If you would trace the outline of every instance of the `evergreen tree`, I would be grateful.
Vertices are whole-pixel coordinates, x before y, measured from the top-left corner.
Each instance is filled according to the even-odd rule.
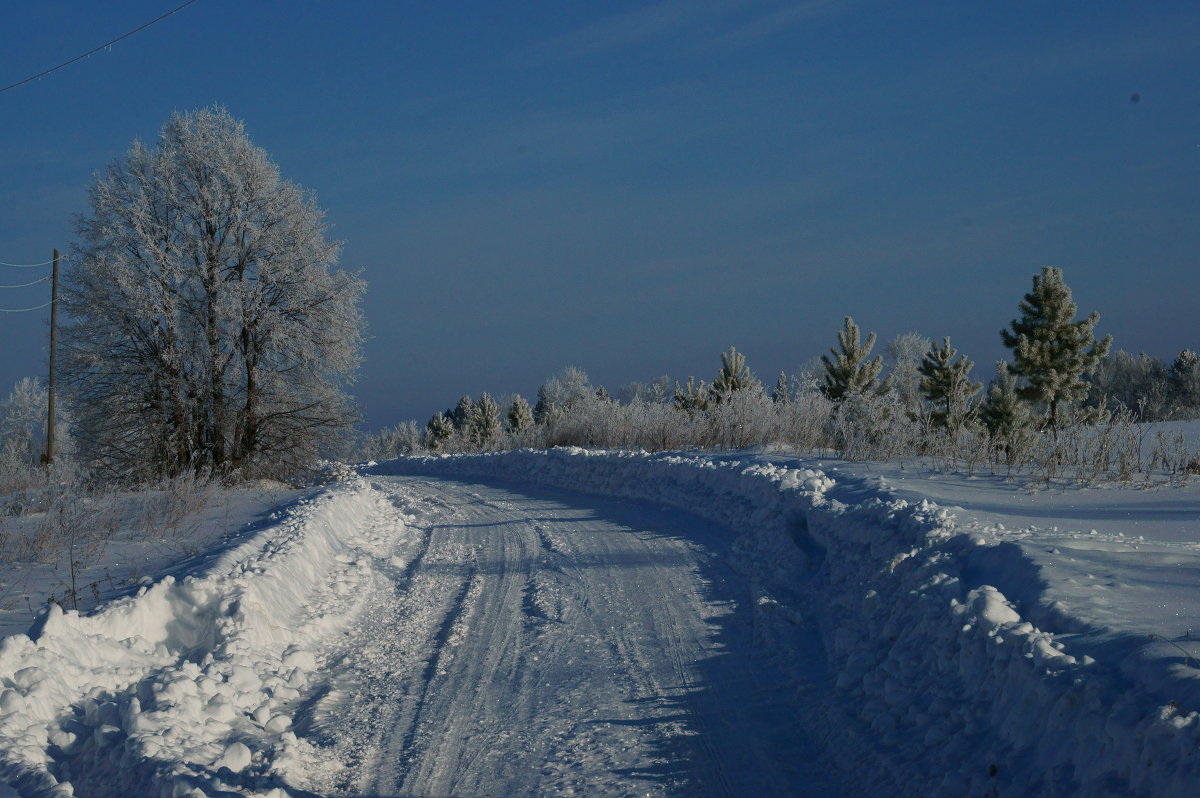
[[[870,333],[864,344],[860,340],[860,331],[851,316],[844,318],[844,329],[837,334],[841,352],[831,348],[832,360],[823,355],[821,359],[825,370],[823,391],[830,400],[839,401],[847,397],[882,391],[878,379],[882,366],[882,357],[878,356],[871,360],[867,360],[876,340],[875,332]]]
[[[456,406],[449,414],[455,429],[468,433],[474,424],[477,416],[478,410],[474,402],[470,396],[464,395],[458,402]]]
[[[1002,341],[1014,352],[1013,373],[1025,378],[1027,384],[1017,391],[1026,400],[1044,402],[1047,407],[1047,421],[1056,435],[1062,405],[1086,398],[1088,385],[1081,377],[1093,369],[1107,354],[1111,345],[1111,335],[1097,341],[1092,333],[1100,315],[1094,312],[1085,319],[1075,322],[1076,308],[1069,288],[1063,281],[1061,268],[1044,267],[1040,276],[1033,276],[1033,289],[1020,304],[1021,317],[1011,322],[1011,330],[1001,330]]]
[[[474,405],[474,412],[470,420],[469,436],[472,444],[482,450],[490,449],[495,443],[500,431],[500,420],[498,406],[492,397],[486,392],[480,395],[479,399]]]
[[[931,346],[919,366],[921,392],[935,406],[931,416],[934,424],[955,433],[965,421],[970,409],[970,400],[982,389],[982,383],[971,381],[969,375],[973,363],[964,356],[955,361],[958,352],[950,344],[950,338],[946,336],[941,347]]]
[[[613,400],[611,396],[603,386],[598,386],[595,392],[595,398],[599,401],[605,403],[612,404]]]
[[[533,418],[538,425],[547,425],[559,415],[559,409],[552,399],[546,384],[544,384],[538,388],[538,399],[532,411]]]
[[[511,404],[507,413],[508,430],[514,435],[518,436],[522,435],[533,426],[534,422],[533,414],[527,401],[523,397],[518,395]]]
[[[691,415],[707,409],[709,405],[709,392],[703,379],[697,384],[694,377],[689,377],[686,384],[682,386],[676,380],[673,403],[675,408]]]
[[[786,404],[792,401],[792,394],[789,380],[785,372],[781,371],[779,375],[775,386],[771,393],[772,401],[778,404]]]
[[[1191,419],[1200,415],[1200,355],[1189,349],[1184,349],[1178,355],[1170,367],[1169,376],[1172,398],[1172,416],[1179,419]]]
[[[452,419],[444,413],[439,411],[432,416],[426,425],[427,435],[427,445],[431,452],[441,452],[455,431],[455,425]]]
[[[996,375],[980,408],[980,418],[992,437],[1004,442],[1005,449],[1011,456],[1027,433],[1032,423],[1028,406],[1019,394],[1019,389],[1016,376],[1011,372],[1007,363],[1002,360],[996,364]]]
[[[727,352],[720,354],[722,365],[717,377],[709,388],[710,397],[714,403],[718,404],[732,397],[735,392],[743,390],[761,390],[761,384],[753,375],[745,362],[745,357],[731,346]]]

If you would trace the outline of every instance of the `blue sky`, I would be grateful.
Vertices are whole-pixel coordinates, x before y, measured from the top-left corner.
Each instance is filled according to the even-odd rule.
[[[1181,347],[1200,348],[1195,306],[1200,293],[1200,6],[1190,2],[769,2],[452,3],[202,0],[90,59],[0,95],[0,261],[35,263],[70,245],[72,215],[84,212],[92,174],[123,154],[135,137],[151,141],[172,111],[223,103],[293,181],[316,192],[349,269],[365,268],[369,335],[357,393],[370,428],[427,416],[467,393],[534,393],[543,378],[574,364],[610,389],[665,374],[712,378],[722,350],[735,344],[766,383],[829,349],[847,313],[885,342],[905,330],[952,339],[985,378],[1004,351],[998,338],[1041,265],[1061,266],[1083,313],[1097,310],[1116,347],[1170,359]],[[176,1],[7,3],[0,28],[0,87],[59,63],[168,11]],[[44,313],[0,314],[0,384],[44,371],[47,330]],[[1,308],[41,304],[45,287],[0,290]],[[25,282],[28,271],[0,270],[0,284]]]

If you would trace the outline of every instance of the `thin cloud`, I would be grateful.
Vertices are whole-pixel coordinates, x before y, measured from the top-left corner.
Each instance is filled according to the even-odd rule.
[[[646,43],[680,31],[704,26],[714,20],[748,6],[756,4],[756,0],[662,0],[645,7],[605,18],[593,23],[559,35],[533,46],[526,53],[533,61],[552,60],[610,52]]]
[[[756,16],[728,32],[713,38],[710,43],[713,48],[732,51],[743,49],[806,22],[816,19],[839,15],[851,10],[855,4],[833,0],[810,0],[810,2],[791,4]]]

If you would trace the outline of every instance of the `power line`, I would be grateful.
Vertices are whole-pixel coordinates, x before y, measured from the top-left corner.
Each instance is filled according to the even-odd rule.
[[[36,268],[46,266],[52,264],[54,260],[49,260],[41,263],[29,264],[17,264],[0,261],[0,266],[15,268]]]
[[[55,303],[52,300],[43,304],[33,307],[17,309],[6,309],[0,308],[0,313],[21,313],[34,311],[46,308]]]
[[[49,281],[50,277],[44,277],[27,283],[15,285],[0,285],[0,289],[12,289],[28,287]]]
[[[112,40],[98,46],[89,51],[48,69],[0,89],[0,93],[7,91],[43,77],[88,57],[93,54],[111,46],[147,28],[174,14],[198,0],[188,0],[179,6],[144,24]]]

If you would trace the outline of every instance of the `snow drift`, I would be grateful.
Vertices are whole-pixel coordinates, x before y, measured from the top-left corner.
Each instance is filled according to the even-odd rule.
[[[361,479],[357,478],[276,512],[270,526],[220,555],[206,573],[176,581],[169,577],[87,617],[52,606],[27,635],[13,635],[0,642],[0,797],[9,783],[23,795],[119,794],[174,796],[239,793],[282,796],[280,773],[300,765],[305,744],[290,730],[292,711],[317,663],[312,648],[359,611],[360,584],[369,574],[360,523],[376,499]]]

